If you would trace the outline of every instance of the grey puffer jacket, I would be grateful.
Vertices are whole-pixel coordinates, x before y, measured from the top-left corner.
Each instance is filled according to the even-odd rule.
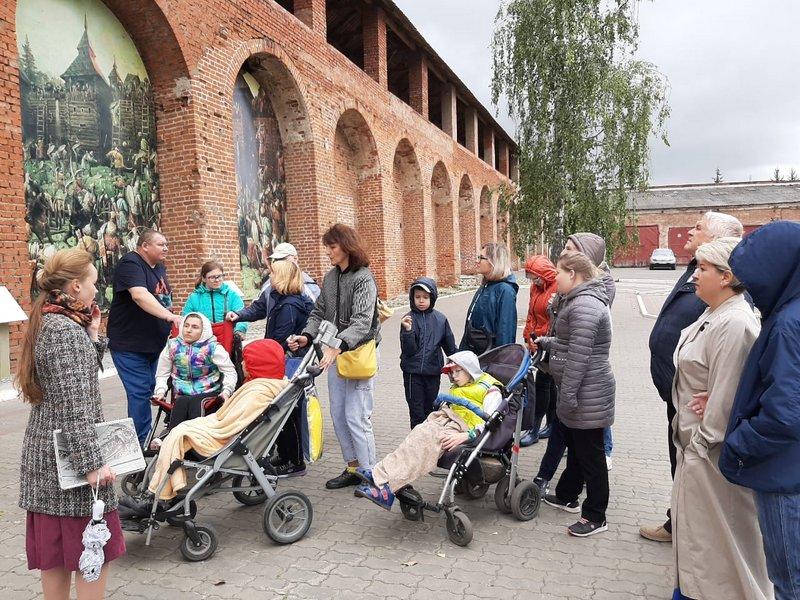
[[[539,339],[542,348],[550,352],[549,369],[559,389],[556,415],[565,426],[576,429],[591,429],[609,427],[614,420],[615,382],[609,361],[609,352],[612,334],[607,294],[602,279],[593,279],[578,286],[566,295],[559,304],[553,327],[553,336]]]

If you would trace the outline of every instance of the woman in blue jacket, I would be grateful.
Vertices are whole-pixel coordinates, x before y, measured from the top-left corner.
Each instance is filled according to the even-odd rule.
[[[719,461],[719,469],[729,481],[754,490],[769,577],[775,587],[775,597],[779,600],[798,598],[800,593],[800,437],[800,274],[800,224],[786,221],[779,221],[765,225],[744,239],[732,252],[729,262],[732,272],[747,288],[762,317],[762,327],[743,369]]]
[[[253,302],[250,307],[228,315],[228,319],[237,322],[259,320],[266,317],[265,337],[276,341],[282,346],[285,352],[289,351],[287,342],[290,336],[298,335],[303,332],[313,307],[312,303],[303,293],[303,279],[299,267],[289,260],[273,262],[271,266],[269,301],[269,313],[265,315],[266,302]],[[277,456],[272,465],[278,475],[293,476],[305,475],[306,467],[300,441],[300,428],[302,424],[302,406],[298,404],[277,440]],[[298,350],[299,354],[304,355],[308,348]]]
[[[511,264],[508,250],[505,245],[494,243],[487,243],[482,248],[477,260],[476,270],[481,283],[472,300],[466,319],[464,335],[459,346],[459,350],[470,350],[479,355],[491,348],[515,342],[517,326],[517,315],[516,300],[518,288],[515,277],[511,272]]]
[[[197,283],[194,291],[187,300],[182,311],[183,317],[192,312],[197,312],[206,316],[212,324],[224,321],[228,311],[238,311],[244,308],[244,302],[240,294],[224,282],[224,269],[220,263],[212,260],[205,263],[201,266],[200,278]],[[247,330],[247,326],[245,322],[236,323],[234,331],[238,337],[243,338]]]

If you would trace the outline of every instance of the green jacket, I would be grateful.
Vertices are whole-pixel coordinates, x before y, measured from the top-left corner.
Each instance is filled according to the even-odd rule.
[[[189,297],[184,305],[182,313],[184,316],[190,312],[198,312],[206,316],[213,323],[218,323],[225,319],[226,312],[233,311],[238,311],[244,308],[244,302],[240,295],[225,283],[217,290],[209,290],[202,282]],[[247,331],[247,324],[239,321],[235,326],[234,330],[243,333]]]

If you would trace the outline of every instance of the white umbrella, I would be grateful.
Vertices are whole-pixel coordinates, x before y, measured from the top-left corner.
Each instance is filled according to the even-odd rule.
[[[98,581],[105,560],[103,548],[111,536],[104,517],[105,502],[98,499],[99,489],[99,480],[97,486],[92,489],[94,500],[92,514],[92,520],[87,524],[82,537],[84,548],[79,560],[79,568],[85,581],[90,582]]]

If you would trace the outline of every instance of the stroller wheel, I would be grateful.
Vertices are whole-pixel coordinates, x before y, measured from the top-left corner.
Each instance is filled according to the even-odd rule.
[[[284,544],[291,544],[302,538],[307,532],[310,527],[313,517],[313,510],[310,500],[302,493],[288,490],[278,493],[272,497],[265,508],[263,519],[263,528],[268,537],[277,543]]]
[[[490,485],[484,482],[474,483],[466,480],[462,482],[462,488],[463,492],[468,498],[476,500],[482,498],[487,492]]]
[[[456,509],[446,513],[446,527],[450,541],[459,546],[466,546],[473,540],[473,526],[470,520],[463,511]]]
[[[145,470],[127,474],[121,479],[121,490],[126,495],[133,498],[138,496],[141,492],[140,486],[144,478]]]
[[[401,511],[405,519],[414,522],[421,521],[423,518],[423,507],[422,509],[423,499],[420,493],[412,488],[408,487],[397,498],[400,502]],[[408,498],[415,501],[416,504],[405,500]]]
[[[495,503],[499,511],[505,514],[508,514],[512,512],[511,502],[508,496],[508,491],[510,479],[510,475],[505,475],[496,485],[494,496]],[[515,487],[521,482],[518,478]]]
[[[210,526],[202,525],[195,525],[195,529],[200,541],[196,545],[189,536],[184,537],[179,550],[186,560],[193,562],[197,562],[206,560],[214,554],[218,546],[218,540],[215,532]]]
[[[268,497],[262,489],[247,492],[243,491],[236,491],[232,492],[235,499],[245,506],[254,506],[264,503]],[[258,485],[257,479],[251,475],[246,478],[244,476],[238,475],[233,478],[232,483],[232,487],[248,487]]]
[[[532,519],[537,515],[539,508],[541,499],[539,487],[531,481],[523,481],[514,488],[511,498],[511,510],[516,518],[521,521],[528,521]]]

